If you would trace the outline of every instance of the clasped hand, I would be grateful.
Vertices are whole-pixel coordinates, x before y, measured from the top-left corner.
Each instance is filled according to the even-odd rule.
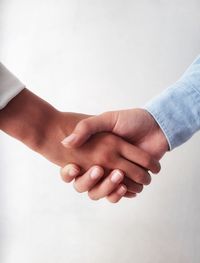
[[[79,192],[88,192],[89,197],[93,200],[97,200],[101,198],[105,197],[111,202],[116,203],[123,197],[133,198],[143,190],[143,185],[148,185],[151,181],[149,170],[153,173],[158,173],[160,170],[159,160],[169,148],[165,137],[160,128],[150,114],[146,111],[142,109],[133,109],[113,112],[108,112],[101,115],[83,119],[76,126],[71,135],[64,139],[62,143],[67,149],[72,151],[73,159],[75,160],[61,169],[61,176],[64,181],[68,183],[74,180],[74,187]],[[73,155],[75,149],[77,154]],[[81,162],[78,161],[81,155]]]

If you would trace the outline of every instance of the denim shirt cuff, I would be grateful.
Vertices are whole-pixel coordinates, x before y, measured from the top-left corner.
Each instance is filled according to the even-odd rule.
[[[165,135],[168,142],[170,150],[171,150],[179,146],[188,140],[194,133],[200,129],[200,93],[194,88],[190,86],[190,87],[183,82],[179,81],[146,104],[143,108],[147,110],[154,118],[158,124]]]

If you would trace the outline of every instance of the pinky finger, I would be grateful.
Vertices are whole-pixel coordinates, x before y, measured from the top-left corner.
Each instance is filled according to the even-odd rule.
[[[120,201],[121,198],[125,195],[127,191],[127,187],[125,185],[121,184],[117,187],[117,189],[115,190],[110,194],[106,197],[107,200],[112,203],[116,203]]]

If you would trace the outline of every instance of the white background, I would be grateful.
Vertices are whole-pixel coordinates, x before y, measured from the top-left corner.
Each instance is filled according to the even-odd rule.
[[[12,71],[34,92],[62,110],[89,113],[93,114],[114,109],[130,108],[142,105],[180,77],[184,70],[200,52],[200,0],[133,0],[45,0],[0,0],[0,51],[1,61]],[[96,202],[89,201],[86,194],[81,195],[76,193],[71,185],[64,184],[59,177],[58,168],[13,139],[1,133],[0,138],[0,251],[2,263],[103,263],[169,263],[198,263],[200,256],[200,203],[199,194],[200,186],[199,158],[200,136],[196,134],[188,143],[166,155],[162,162],[162,171],[137,199],[123,201],[115,206],[104,201]]]

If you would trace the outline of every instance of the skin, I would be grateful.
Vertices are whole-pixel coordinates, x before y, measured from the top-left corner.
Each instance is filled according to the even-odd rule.
[[[151,115],[146,110],[142,109],[130,109],[127,110],[108,112],[102,114],[98,116],[94,116],[87,119],[82,120],[76,127],[72,133],[72,135],[66,138],[64,142],[65,147],[70,148],[74,148],[79,147],[85,143],[92,135],[107,131],[111,132],[127,140],[127,141],[144,150],[156,159],[160,160],[165,153],[169,150],[169,146],[165,136],[157,123]],[[89,177],[91,169],[84,174],[78,173],[74,176],[75,180],[74,185],[77,190],[80,186],[85,189],[84,190],[89,192],[93,191],[97,196],[100,195],[99,190],[102,186],[106,187],[105,182],[100,181],[96,186]],[[64,181],[68,177],[68,173],[72,167],[79,167],[74,164],[70,164],[65,166],[63,170],[61,170],[61,176],[64,177]],[[115,192],[108,195],[103,195],[111,202],[117,202],[120,200],[117,196]],[[123,196],[128,197],[135,197],[130,192],[134,193],[134,188],[133,190],[128,192]],[[102,169],[100,166],[99,170],[102,174]]]
[[[77,163],[81,168],[76,168],[65,178],[66,169],[62,175],[62,178],[69,183],[77,172],[85,173],[91,166],[100,167],[101,174],[90,176],[94,185],[105,176],[104,183],[98,187],[98,191],[91,190],[89,193],[91,199],[96,200],[110,194],[115,190],[115,194],[121,198],[125,193],[141,192],[143,184],[150,184],[151,178],[147,170],[157,173],[160,169],[160,165],[157,161],[144,151],[113,134],[107,132],[99,133],[93,136],[85,143],[81,146],[76,148],[65,148],[60,142],[64,139],[66,135],[70,134],[77,124],[90,116],[74,113],[66,113],[58,111],[49,104],[26,89],[25,89],[15,97],[4,109],[0,111],[0,129],[15,138],[27,145],[28,147],[42,155],[50,161],[62,167],[67,163]],[[76,188],[80,192],[85,191],[85,187],[90,190],[90,186],[84,184],[84,186]],[[124,179],[124,172],[126,176]]]

